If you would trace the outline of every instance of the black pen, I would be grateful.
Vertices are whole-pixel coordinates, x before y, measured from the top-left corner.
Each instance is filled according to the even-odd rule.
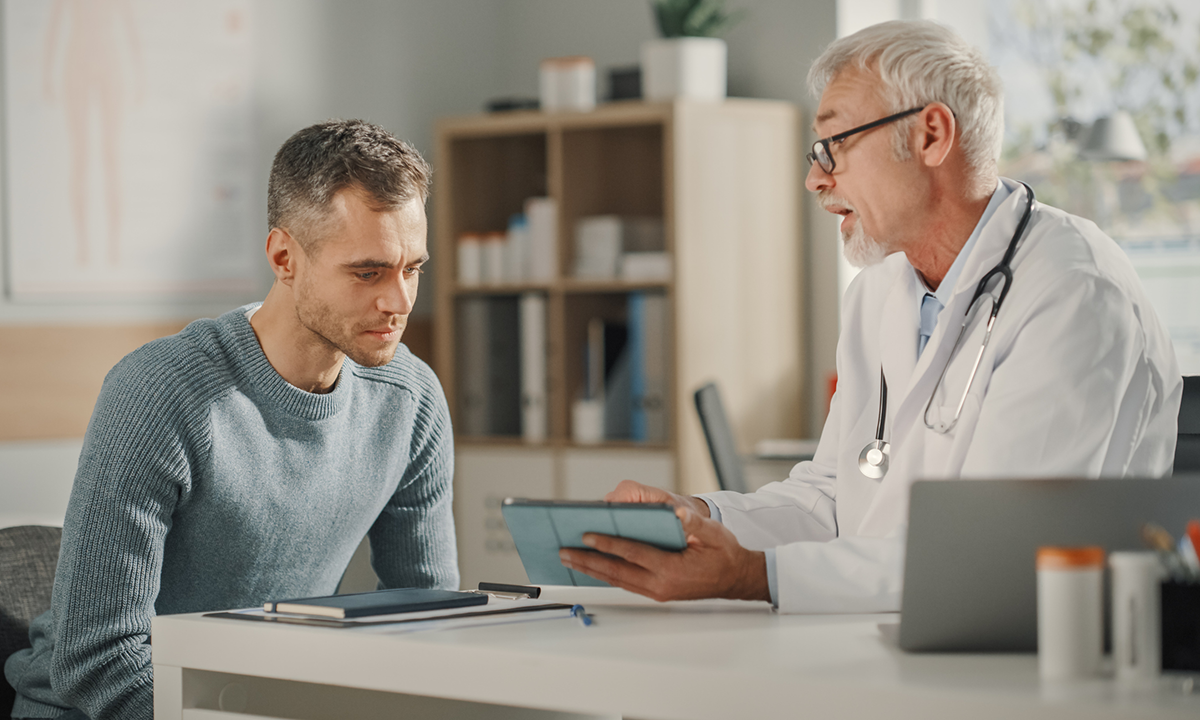
[[[527,597],[532,599],[536,599],[540,596],[541,588],[536,586],[527,586],[486,582],[479,582],[477,591],[490,594],[507,595],[518,597]]]

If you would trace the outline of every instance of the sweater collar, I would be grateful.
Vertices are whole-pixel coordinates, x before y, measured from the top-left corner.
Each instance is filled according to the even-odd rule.
[[[262,396],[292,415],[311,420],[320,420],[340,412],[349,402],[354,374],[346,368],[352,361],[345,359],[337,381],[330,392],[318,394],[296,388],[279,375],[266,357],[248,318],[262,303],[254,303],[226,313],[219,318],[222,334],[226,336],[232,361],[241,379],[256,388]]]

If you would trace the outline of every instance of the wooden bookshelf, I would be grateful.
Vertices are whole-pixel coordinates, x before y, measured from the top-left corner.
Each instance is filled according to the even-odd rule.
[[[692,392],[707,381],[719,383],[740,446],[747,453],[760,438],[804,436],[803,297],[799,112],[791,105],[777,101],[730,100],[720,103],[612,103],[586,113],[523,112],[443,119],[438,125],[434,202],[437,264],[434,360],[457,426],[459,378],[456,343],[459,306],[466,298],[510,297],[534,290],[546,296],[549,435],[544,443],[526,444],[518,437],[457,437],[456,510],[465,584],[484,579],[518,579],[520,563],[497,535],[496,497],[538,492],[558,497],[597,497],[626,476],[689,494],[716,489],[716,481],[693,403]],[[630,292],[658,292],[665,298],[668,320],[667,439],[663,442],[607,441],[595,446],[572,442],[570,409],[583,384],[583,349],[589,317],[622,317]],[[557,271],[550,281],[461,286],[457,282],[457,240],[463,233],[502,231],[527,197],[552,197],[558,206]],[[674,268],[670,279],[646,281],[572,278],[575,224],[581,217],[609,215],[662,217],[665,247]],[[488,578],[476,576],[480,567],[491,569]]]

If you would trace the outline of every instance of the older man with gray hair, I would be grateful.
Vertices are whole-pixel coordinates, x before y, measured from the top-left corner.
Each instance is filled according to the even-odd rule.
[[[433,372],[399,343],[416,296],[421,265],[427,260],[425,204],[430,170],[416,151],[381,128],[361,121],[330,121],[298,131],[278,150],[269,179],[266,257],[276,279],[264,302],[192,323],[178,334],[155,341],[129,354],[108,374],[89,424],[67,513],[51,608],[30,626],[32,649],[11,656],[4,671],[17,693],[14,718],[153,718],[150,622],[155,615],[255,606],[269,600],[333,594],[359,542],[369,536],[372,564],[384,587],[458,587],[451,503],[452,435],[444,394]]]
[[[810,88],[819,101],[807,184],[825,210],[840,215],[846,258],[864,268],[846,292],[837,356],[838,385],[814,460],[796,465],[788,478],[746,495],[726,491],[687,498],[626,481],[608,495],[610,501],[673,502],[689,539],[686,550],[674,554],[618,538],[586,534],[584,542],[597,551],[563,550],[560,558],[566,566],[657,599],[724,597],[770,600],[786,612],[870,612],[899,610],[909,487],[916,479],[1161,476],[1171,471],[1182,382],[1170,342],[1125,255],[1095,224],[1035,201],[1031,188],[996,174],[1003,130],[1003,99],[999,80],[980,52],[943,26],[924,21],[883,23],[834,42],[809,73]]]

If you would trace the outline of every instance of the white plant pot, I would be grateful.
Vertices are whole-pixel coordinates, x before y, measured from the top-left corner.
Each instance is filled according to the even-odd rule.
[[[643,97],[648,100],[665,100],[677,98],[708,100],[722,100],[726,95],[727,63],[727,47],[725,42],[718,38],[683,37],[653,40],[646,42],[641,47],[642,81]]]

